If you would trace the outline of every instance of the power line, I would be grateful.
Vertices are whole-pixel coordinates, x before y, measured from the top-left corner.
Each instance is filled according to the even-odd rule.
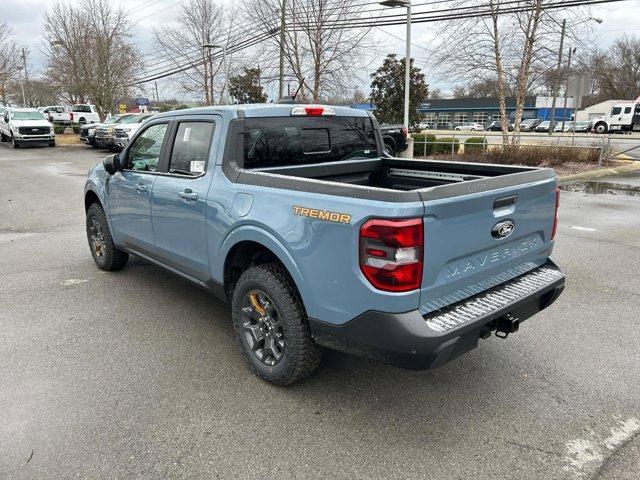
[[[493,10],[478,11],[479,8],[488,7],[484,4],[458,8],[428,12],[416,12],[411,23],[424,23],[466,18],[482,18],[494,15],[500,15],[530,11],[531,7],[518,7],[500,8]],[[347,18],[335,21],[330,25],[307,22],[289,24],[288,31],[300,31],[311,26],[319,26],[326,29],[366,28],[407,24],[405,20],[394,20],[390,18],[398,15],[383,16],[375,20],[362,18]],[[625,0],[568,0],[545,5],[540,9],[545,10],[619,2]],[[200,62],[185,64],[179,68],[159,73],[151,78],[145,78],[136,82],[138,84],[162,78],[194,68],[205,63]],[[270,37],[274,33],[256,37],[247,40],[233,49],[232,53],[253,46]],[[452,10],[473,10],[467,13],[464,12],[452,15]],[[505,3],[522,3],[523,0],[513,0]],[[444,15],[432,15],[440,12]]]

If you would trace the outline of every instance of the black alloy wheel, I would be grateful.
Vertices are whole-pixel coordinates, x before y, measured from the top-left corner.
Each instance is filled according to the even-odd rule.
[[[250,290],[243,298],[241,306],[241,314],[243,333],[251,352],[259,361],[268,366],[276,366],[282,359],[285,352],[285,340],[283,326],[279,312],[274,303],[265,292],[258,290]]]

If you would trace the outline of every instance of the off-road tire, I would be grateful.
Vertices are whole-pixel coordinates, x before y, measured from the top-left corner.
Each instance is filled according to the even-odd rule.
[[[307,315],[301,297],[287,272],[280,264],[270,263],[252,267],[243,272],[234,289],[232,301],[232,312],[234,329],[239,347],[250,368],[257,376],[270,383],[281,386],[289,385],[309,376],[318,367],[321,357],[321,349],[312,338]],[[242,300],[252,290],[264,291],[274,303],[283,326],[285,345],[283,358],[276,364],[271,367],[260,361],[251,349],[244,335],[242,311]]]
[[[88,243],[94,260],[96,264],[101,270],[110,271],[115,271],[123,268],[126,264],[130,254],[119,250],[115,246],[109,228],[106,216],[101,206],[97,203],[93,203],[87,210],[86,219],[86,226]],[[92,241],[92,226],[94,218],[101,228],[102,234],[102,244],[100,248],[101,256],[97,252]]]

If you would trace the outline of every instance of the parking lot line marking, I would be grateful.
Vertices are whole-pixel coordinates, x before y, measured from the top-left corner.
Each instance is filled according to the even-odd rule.
[[[569,228],[582,231],[593,232],[597,231],[596,229],[587,227],[573,226],[569,226]]]

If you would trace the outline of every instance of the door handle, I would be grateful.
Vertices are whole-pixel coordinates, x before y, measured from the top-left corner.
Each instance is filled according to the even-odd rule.
[[[196,201],[198,197],[198,194],[194,192],[190,189],[186,189],[178,193],[178,196],[183,199],[188,200]]]
[[[143,193],[148,191],[149,189],[150,188],[146,185],[141,183],[139,184],[137,184],[135,188],[138,193]]]

